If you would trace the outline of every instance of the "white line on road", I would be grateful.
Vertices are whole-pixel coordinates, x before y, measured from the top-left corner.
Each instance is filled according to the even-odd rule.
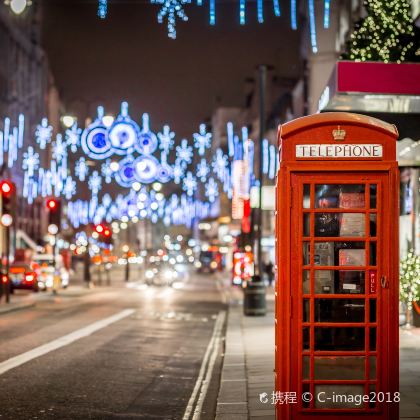
[[[213,349],[208,368],[206,376],[203,382],[200,394],[194,411],[193,420],[199,420],[204,402],[209,388],[217,356],[221,338],[220,337],[221,333],[221,329],[225,318],[225,312],[223,315],[223,320],[214,341]]]
[[[129,316],[136,311],[133,309],[126,309],[114,315],[96,322],[57,339],[33,349],[0,363],[0,376],[6,372],[32,360],[53,351],[70,344],[80,339],[88,336],[120,320]]]
[[[220,311],[216,320],[212,336],[209,343],[204,356],[200,369],[198,377],[184,414],[183,420],[188,420],[192,412],[197,395],[201,388],[203,387],[199,400],[197,404],[200,404],[200,400],[204,401],[205,396],[207,392],[207,386],[204,391],[205,380],[203,382],[204,374],[205,376],[208,361],[211,354],[211,358],[209,366],[210,375],[209,377],[209,372],[207,372],[206,379],[211,378],[212,371],[214,366],[214,362],[215,356],[213,355],[217,353],[218,344],[220,340],[220,336],[223,326],[226,315],[226,311]],[[195,415],[196,409],[194,413],[194,419]]]

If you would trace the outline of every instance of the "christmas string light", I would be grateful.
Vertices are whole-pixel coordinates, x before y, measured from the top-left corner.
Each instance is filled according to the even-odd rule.
[[[98,17],[102,18],[100,19],[105,19],[107,15],[107,0],[99,0],[98,9]]]
[[[298,0],[291,0],[291,27],[293,30],[297,30],[297,6],[296,1]]]
[[[309,19],[310,35],[312,50],[313,53],[317,53],[318,50],[317,45],[316,27],[315,14],[315,9],[314,0],[308,0]]]
[[[273,4],[274,14],[276,17],[280,17],[281,16],[281,12],[279,0],[273,0]]]
[[[246,21],[246,14],[245,16],[246,8],[246,0],[239,0],[239,9],[240,25],[245,25]]]
[[[330,4],[331,0],[324,0],[324,14],[323,25],[325,29],[328,29],[330,26]]]
[[[346,52],[342,55],[342,59],[350,59],[358,62],[371,61],[381,61],[385,63],[392,62],[402,63],[409,57],[415,60],[416,49],[414,42],[414,30],[411,15],[411,8],[410,3],[405,0],[393,0],[389,1],[379,0],[366,0],[364,4],[367,11],[367,17],[356,25],[356,29],[351,35],[348,43]]]

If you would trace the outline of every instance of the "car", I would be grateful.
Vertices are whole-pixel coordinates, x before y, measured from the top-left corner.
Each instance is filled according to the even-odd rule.
[[[67,288],[69,284],[70,274],[68,270],[64,266],[61,256],[56,256],[56,266],[54,269],[54,259],[53,255],[49,254],[38,254],[33,256],[31,264],[33,270],[37,275],[38,281],[38,285],[39,289],[44,290],[48,289],[53,287],[54,283],[54,278],[55,270],[57,270],[59,275],[61,288]]]
[[[219,265],[217,261],[217,253],[209,250],[205,251],[202,250],[200,253],[199,258],[195,265],[197,269],[198,272],[203,273],[207,272],[208,273],[212,273],[216,272],[219,267]]]
[[[12,294],[15,289],[21,289],[32,290],[37,293],[39,289],[37,278],[37,274],[30,265],[23,263],[15,263],[10,266],[9,271],[10,286]]]
[[[147,269],[145,273],[146,281],[147,285],[162,286],[171,286],[176,281],[178,277],[178,273],[171,265],[160,262],[155,263]]]

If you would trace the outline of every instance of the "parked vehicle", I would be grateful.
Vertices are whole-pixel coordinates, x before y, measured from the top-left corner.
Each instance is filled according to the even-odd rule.
[[[37,274],[33,270],[31,266],[27,264],[19,262],[11,265],[9,270],[9,274],[11,291],[13,293],[14,289],[20,289],[33,290],[34,292],[38,292],[39,288],[38,289]]]
[[[60,279],[60,286],[65,289],[69,284],[70,274],[68,270],[64,266],[62,258],[60,255],[56,256],[56,266],[54,269],[54,259],[53,255],[49,254],[38,254],[33,256],[32,263],[31,263],[33,270],[37,275],[38,281],[38,286],[40,290],[46,290],[53,287],[54,283],[54,278],[55,270],[57,271]]]

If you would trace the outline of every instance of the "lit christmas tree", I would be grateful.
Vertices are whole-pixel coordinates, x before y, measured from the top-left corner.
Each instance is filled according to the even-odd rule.
[[[407,326],[410,326],[413,306],[413,302],[420,301],[420,255],[415,255],[413,251],[410,251],[405,258],[401,260],[400,267],[400,300],[407,305]]]
[[[350,39],[347,44],[346,52],[342,55],[342,59],[357,61],[368,61],[395,62],[400,63],[404,61],[420,61],[420,49],[418,31],[413,25],[411,14],[411,6],[408,0],[365,0],[364,5],[367,12],[367,16],[355,25],[355,30],[351,35]]]

